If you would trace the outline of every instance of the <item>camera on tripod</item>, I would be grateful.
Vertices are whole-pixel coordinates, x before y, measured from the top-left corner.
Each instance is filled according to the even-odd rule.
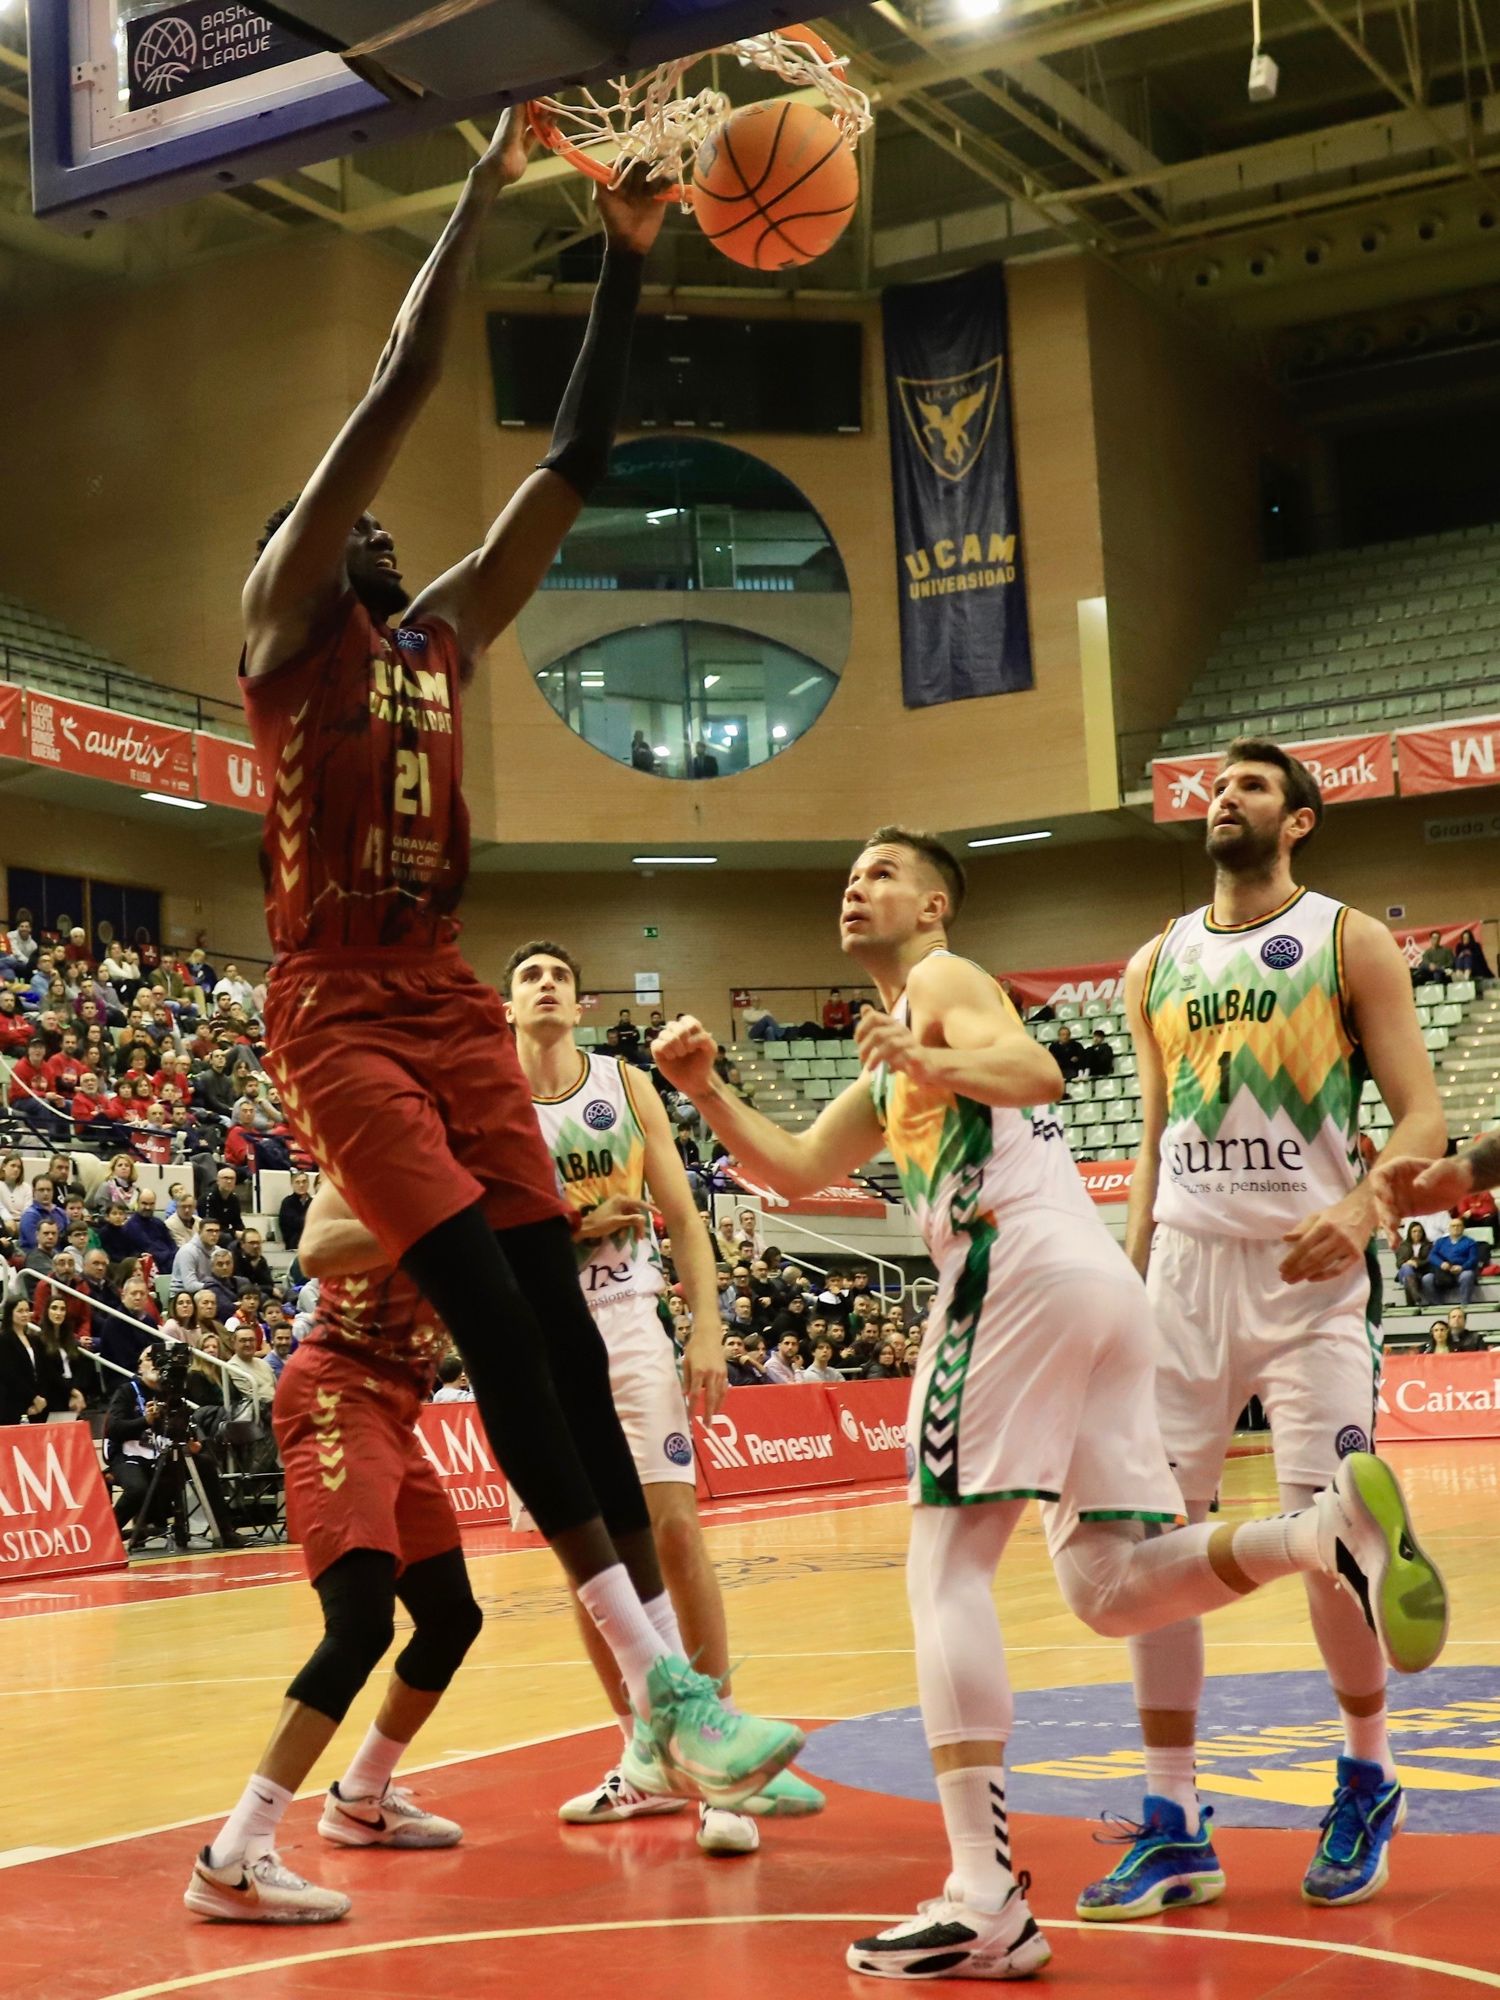
[[[158,1379],[154,1394],[160,1413],[155,1427],[158,1434],[174,1444],[186,1443],[191,1433],[191,1412],[186,1397],[186,1380],[189,1366],[188,1349],[184,1342],[161,1343],[155,1355]]]

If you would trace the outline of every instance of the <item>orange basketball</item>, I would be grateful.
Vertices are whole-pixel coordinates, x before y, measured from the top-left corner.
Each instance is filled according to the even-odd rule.
[[[855,156],[831,120],[813,107],[795,102],[764,103],[738,109],[698,151],[691,197],[698,222],[711,242],[730,259],[755,270],[778,270],[804,265],[823,255],[837,241],[856,210],[859,184]]]

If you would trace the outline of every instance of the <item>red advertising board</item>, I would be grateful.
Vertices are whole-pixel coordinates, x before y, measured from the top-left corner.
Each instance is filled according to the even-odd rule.
[[[0,756],[24,761],[26,754],[23,689],[13,684],[0,683]]]
[[[1377,1428],[1378,1443],[1500,1438],[1500,1352],[1490,1351],[1470,1354],[1389,1356],[1385,1359],[1379,1398]]]
[[[1121,1004],[1121,987],[1125,966],[1124,959],[1082,965],[1000,974],[1002,983],[1021,1012],[1045,1005],[1073,1004],[1082,1006],[1094,1002],[1111,1009]]]
[[[31,690],[26,699],[26,756],[37,765],[129,786],[134,789],[192,798],[194,789],[192,732]]]
[[[1329,804],[1388,796],[1396,792],[1391,736],[1387,733],[1289,744],[1285,747],[1309,767]],[[1153,817],[1158,822],[1177,822],[1207,817],[1213,776],[1223,761],[1220,752],[1201,755],[1157,758],[1152,761]]]
[[[1417,967],[1429,945],[1433,930],[1437,930],[1442,944],[1455,949],[1466,930],[1477,940],[1482,937],[1482,919],[1475,919],[1466,923],[1430,925],[1423,927],[1394,929],[1392,934],[1410,966]]]
[[[694,1418],[695,1439],[709,1494],[714,1498],[753,1493],[875,1483],[904,1476],[907,1381],[788,1385],[732,1389],[713,1419]]]
[[[438,1472],[461,1524],[506,1524],[509,1518],[507,1485],[495,1459],[475,1402],[425,1404],[418,1415],[417,1436],[427,1457]]]
[[[1078,1172],[1092,1200],[1101,1204],[1122,1202],[1128,1199],[1135,1163],[1133,1159],[1076,1162]]]
[[[198,797],[208,803],[263,814],[267,803],[262,768],[253,747],[248,744],[202,732],[195,734]]]
[[[0,1427],[0,1581],[125,1565],[126,1557],[106,1491],[92,1435],[86,1423],[74,1422]]]
[[[1500,717],[1488,716],[1397,732],[1396,741],[1402,794],[1412,795],[1500,785],[1497,757],[1500,753]]]

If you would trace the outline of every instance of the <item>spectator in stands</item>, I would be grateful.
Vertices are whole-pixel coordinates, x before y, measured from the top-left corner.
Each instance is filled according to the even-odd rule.
[[[85,1069],[79,1080],[79,1087],[72,1099],[71,1112],[76,1137],[83,1144],[103,1149],[118,1142],[125,1115],[123,1106],[118,1096],[104,1090],[97,1073]]]
[[[160,1321],[142,1278],[133,1275],[120,1289],[118,1309],[133,1324],[127,1324],[111,1312],[99,1312],[91,1316],[93,1350],[118,1366],[134,1370],[141,1353],[159,1334]]]
[[[1432,1250],[1431,1240],[1425,1227],[1418,1220],[1408,1223],[1400,1254],[1397,1276],[1402,1286],[1406,1304],[1416,1306],[1422,1303],[1421,1282],[1428,1272]]]
[[[789,1332],[780,1339],[765,1366],[766,1381],[782,1385],[800,1383],[803,1378],[800,1345],[797,1334]]]
[[[33,933],[32,923],[29,917],[22,916],[16,920],[7,937],[9,953],[23,968],[33,965],[39,951],[39,944]]]
[[[130,1155],[122,1152],[113,1157],[110,1163],[109,1173],[88,1198],[89,1207],[96,1213],[102,1213],[112,1201],[119,1201],[130,1213],[134,1210],[139,1192],[136,1175],[136,1162]]]
[[[1071,1085],[1085,1069],[1085,1054],[1082,1046],[1073,1040],[1070,1027],[1065,1023],[1059,1028],[1057,1037],[1050,1045],[1051,1052],[1063,1074],[1065,1082]]]
[[[641,1047],[641,1031],[634,1023],[629,1009],[622,1008],[619,1013],[616,1025],[617,1040],[622,1053],[627,1060],[634,1061]]]
[[[1103,1029],[1094,1029],[1088,1044],[1083,1051],[1083,1066],[1089,1076],[1096,1079],[1113,1075],[1115,1068],[1115,1054]]]
[[[1468,1326],[1466,1309],[1460,1306],[1452,1306],[1447,1315],[1453,1350],[1457,1352],[1470,1352],[1485,1351],[1485,1341],[1477,1330],[1471,1331]]]
[[[634,732],[631,746],[630,761],[633,769],[649,773],[655,773],[657,767],[654,752],[644,732],[638,729]]]
[[[119,1309],[120,1299],[114,1279],[117,1269],[102,1248],[88,1250],[83,1257],[80,1289],[89,1294],[92,1299],[114,1309]],[[120,1266],[117,1273],[122,1276],[127,1267]]]
[[[730,1331],[726,1336],[724,1346],[728,1386],[755,1386],[763,1381],[762,1372],[747,1359],[745,1348],[745,1337],[741,1332]]]
[[[70,1155],[66,1153],[54,1153],[49,1160],[47,1170],[48,1177],[53,1183],[56,1200],[65,1204],[73,1195],[86,1199],[86,1190],[81,1179],[73,1170]]]
[[[157,1195],[153,1188],[143,1187],[139,1192],[136,1212],[127,1222],[125,1232],[128,1253],[150,1256],[158,1271],[164,1274],[171,1270],[178,1246],[166,1224],[156,1213]]]
[[[436,1405],[474,1400],[461,1356],[454,1350],[450,1350],[440,1361],[438,1367],[438,1386],[433,1393],[432,1400]]]
[[[1449,1297],[1455,1295],[1459,1304],[1466,1307],[1471,1303],[1484,1261],[1483,1253],[1477,1240],[1468,1236],[1462,1218],[1455,1214],[1450,1220],[1447,1234],[1433,1242],[1427,1271],[1421,1281],[1422,1297],[1428,1305],[1448,1302]]]
[[[758,997],[752,994],[747,1005],[738,1010],[748,1039],[753,1042],[790,1039],[791,1030],[782,1026],[769,1011],[759,1005]]]
[[[800,1352],[804,1355],[811,1350],[807,1347],[808,1329],[808,1311],[805,1295],[789,1292],[772,1325],[772,1337],[778,1343],[789,1334],[798,1340]]]
[[[60,1246],[64,1240],[58,1221],[49,1215],[37,1224],[34,1243],[23,1259],[20,1270],[47,1273],[51,1271]]]
[[[873,1359],[863,1368],[863,1379],[874,1380],[894,1380],[900,1378],[901,1372],[893,1343],[887,1341],[880,1344]]]
[[[834,1364],[834,1344],[825,1337],[813,1343],[812,1362],[803,1372],[804,1381],[816,1383],[840,1383],[844,1378]]]
[[[192,1290],[184,1289],[171,1293],[169,1313],[169,1327],[175,1337],[196,1344],[197,1332],[197,1315],[195,1294]]]
[[[1461,977],[1477,981],[1493,979],[1493,974],[1482,946],[1470,929],[1465,929],[1461,933],[1454,951],[1454,970]]]
[[[0,988],[0,1054],[9,1057],[23,1051],[31,1037],[31,1025],[21,1009],[18,997],[12,988]]]
[[[211,1049],[206,1061],[193,1074],[193,1087],[197,1103],[207,1112],[226,1120],[231,1116],[235,1101],[235,1090],[227,1050],[217,1046]]]
[[[838,1365],[844,1374],[859,1377],[865,1374],[870,1364],[878,1358],[878,1348],[875,1333],[862,1325],[854,1325],[851,1329],[838,1354]]]
[[[1451,1336],[1449,1321],[1443,1317],[1432,1322],[1427,1338],[1419,1351],[1423,1354],[1449,1354],[1455,1351]]]
[[[268,1325],[265,1330],[267,1335],[265,1357],[279,1383],[284,1366],[298,1346],[290,1324],[282,1317],[274,1329]],[[265,1310],[269,1313],[272,1302],[268,1302]]]
[[[746,1338],[756,1331],[752,1300],[748,1294],[740,1294],[734,1300],[728,1318],[729,1326]]]
[[[256,1012],[254,990],[250,983],[241,977],[238,966],[232,963],[225,965],[223,976],[214,984],[211,996],[216,1002],[221,994],[227,994],[232,1006],[240,1006],[248,1017],[255,1018]]]
[[[292,1173],[289,1193],[283,1198],[278,1211],[278,1230],[281,1242],[289,1250],[295,1252],[300,1243],[311,1198],[308,1173],[300,1171]]]
[[[33,1197],[26,1181],[24,1163],[20,1154],[13,1151],[4,1155],[0,1162],[0,1224],[9,1225],[10,1233],[14,1234],[18,1229],[22,1218]]]
[[[850,1031],[850,1010],[839,989],[831,989],[821,1011],[822,1026],[826,1034],[832,1037],[846,1038]]]
[[[195,1312],[195,1344],[202,1347],[210,1333],[218,1340],[222,1358],[228,1360],[232,1352],[231,1339],[218,1315],[218,1301],[213,1290],[205,1288],[193,1293]]]
[[[203,1221],[219,1221],[225,1237],[238,1240],[245,1227],[241,1205],[236,1192],[239,1182],[234,1168],[226,1165],[218,1168],[213,1186],[205,1197],[202,1206]]]
[[[8,1300],[0,1314],[0,1426],[11,1426],[45,1418],[48,1406],[41,1345],[33,1330],[31,1304],[25,1297]]]
[[[234,1316],[239,1295],[234,1278],[234,1251],[222,1244],[211,1253],[209,1276],[197,1289],[212,1291],[217,1303],[217,1318],[228,1327],[228,1322]]]
[[[1443,944],[1440,930],[1433,929],[1430,934],[1428,945],[1412,975],[1413,985],[1436,983],[1446,987],[1451,977],[1455,962],[1454,950]]]
[[[110,1475],[120,1490],[114,1508],[116,1521],[123,1532],[146,1504],[157,1462],[167,1445],[157,1426],[165,1420],[166,1408],[160,1397],[160,1366],[167,1349],[158,1342],[141,1353],[135,1375],[116,1389],[110,1402],[107,1429]],[[227,1546],[239,1545],[231,1529],[213,1456],[200,1439],[193,1437],[187,1441],[214,1520]],[[158,1483],[148,1528],[165,1527],[172,1516],[183,1474],[174,1465]],[[174,1527],[177,1545],[186,1547],[187,1535]]]
[[[248,1226],[233,1252],[234,1280],[240,1286],[251,1285],[264,1297],[274,1290],[275,1280],[272,1270],[264,1255],[261,1233],[258,1229]]]
[[[1494,1193],[1488,1190],[1478,1190],[1470,1193],[1459,1205],[1458,1210],[1471,1232],[1478,1231],[1492,1252],[1497,1238],[1497,1224],[1500,1220]]]
[[[237,1386],[256,1401],[258,1419],[263,1424],[268,1422],[275,1393],[276,1377],[268,1362],[260,1352],[260,1337],[257,1328],[241,1327],[234,1336],[229,1358],[230,1374]]]
[[[261,1316],[262,1294],[255,1287],[247,1287],[235,1300],[232,1311],[224,1318],[225,1330],[233,1337],[241,1328],[250,1327],[255,1330],[259,1343],[259,1351],[266,1351],[269,1346],[266,1330]]]
[[[57,1225],[60,1234],[66,1223],[65,1211],[57,1205],[54,1199],[54,1184],[48,1176],[38,1175],[31,1183],[32,1200],[20,1218],[18,1234],[21,1247],[28,1251],[37,1247],[38,1231],[43,1222],[50,1221]]]
[[[185,1183],[176,1182],[169,1189],[170,1206],[166,1219],[166,1227],[178,1249],[196,1236],[199,1220],[195,1195]]]
[[[199,1225],[197,1233],[189,1238],[177,1252],[171,1271],[171,1288],[174,1293],[186,1289],[196,1292],[207,1284],[212,1275],[212,1257],[220,1245],[221,1224],[215,1219],[205,1218]]]
[[[74,1328],[74,1303],[59,1293],[49,1298],[46,1313],[34,1315],[32,1326],[34,1340],[42,1355],[49,1414],[81,1413],[91,1401],[99,1400],[100,1372],[90,1353],[79,1348]]]
[[[112,1264],[122,1260],[131,1254],[131,1246],[126,1235],[128,1212],[121,1201],[114,1199],[107,1204],[98,1231],[100,1245]]]
[[[46,1040],[42,1035],[34,1035],[28,1044],[26,1053],[11,1067],[8,1100],[11,1112],[40,1137],[49,1138],[56,1132],[62,1101],[56,1098],[48,1068]]]

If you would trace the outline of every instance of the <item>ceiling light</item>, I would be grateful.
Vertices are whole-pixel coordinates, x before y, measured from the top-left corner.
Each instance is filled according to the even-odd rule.
[[[702,855],[636,855],[631,858],[635,865],[664,866],[695,866],[716,865],[718,857]]]
[[[788,699],[793,698],[819,686],[823,677],[819,675],[813,675],[804,679],[789,690]]]
[[[960,18],[976,21],[993,17],[1001,11],[1001,0],[956,0],[956,10]]]
[[[785,725],[777,724],[772,727],[770,733],[773,740],[781,741],[786,739],[788,732]]]
[[[150,792],[143,792],[140,796],[148,802],[195,811],[207,809],[207,802],[188,798]]]
[[[676,517],[682,510],[676,507],[667,507],[647,511],[646,516],[647,521],[653,524],[659,524],[668,519]]]
[[[972,849],[992,847],[1011,844],[1020,844],[1044,840],[1053,837],[1050,829],[971,839],[966,843]]]
[[[708,674],[703,677],[702,685],[705,690],[710,689],[719,683],[721,676],[717,673],[713,674]]]
[[[740,726],[736,723],[731,722],[722,725],[724,735],[729,738],[736,738],[740,733]]]

